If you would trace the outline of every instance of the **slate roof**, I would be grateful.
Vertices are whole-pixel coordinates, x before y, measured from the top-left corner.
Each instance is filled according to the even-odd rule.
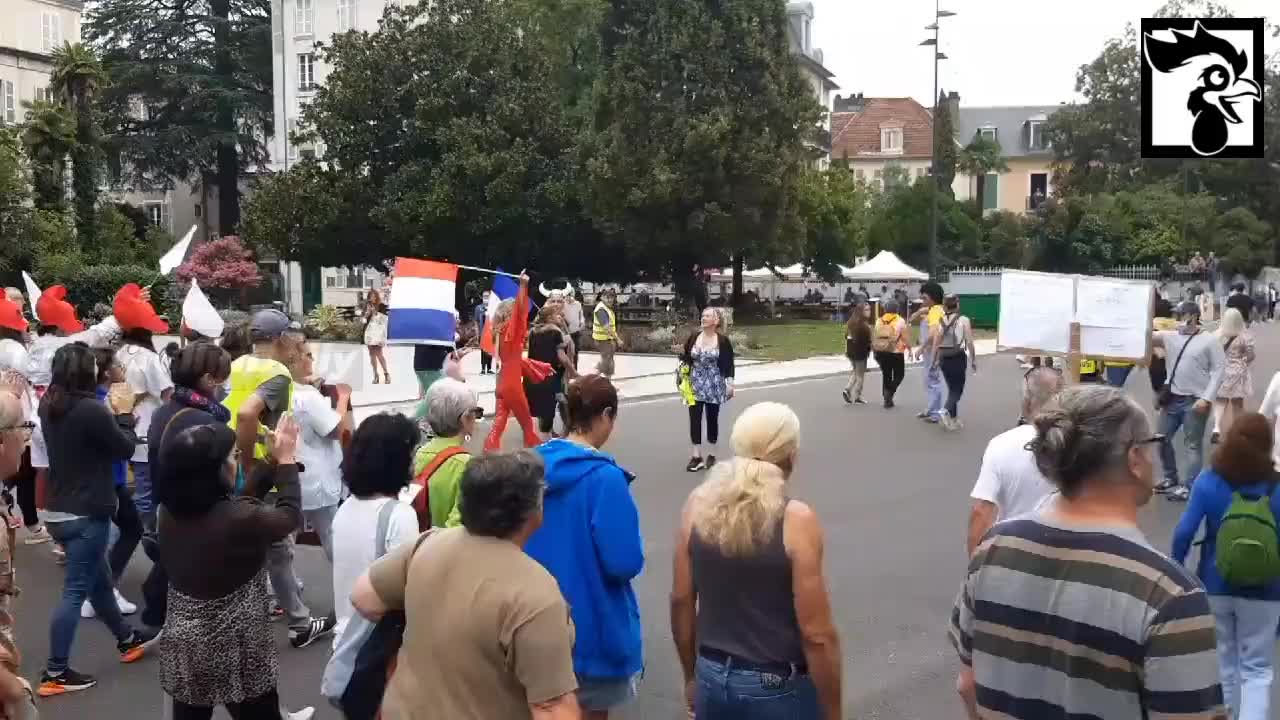
[[[1053,153],[1049,147],[1029,149],[1028,121],[1046,119],[1058,110],[1057,106],[960,107],[959,111],[957,126],[957,141],[961,146],[968,145],[982,128],[991,127],[996,129],[998,142],[1005,157],[1047,157]]]

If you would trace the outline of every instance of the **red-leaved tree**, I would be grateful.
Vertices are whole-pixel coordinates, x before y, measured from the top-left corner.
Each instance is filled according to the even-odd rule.
[[[240,290],[258,287],[263,281],[252,252],[246,248],[238,236],[225,236],[218,239],[199,245],[191,255],[189,260],[176,269],[179,279],[187,284],[194,278],[204,290]]]

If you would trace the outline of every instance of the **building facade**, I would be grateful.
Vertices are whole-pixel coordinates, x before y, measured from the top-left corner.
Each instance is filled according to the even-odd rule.
[[[80,24],[84,3],[79,0],[0,0],[0,125],[18,125],[25,121],[24,103],[50,99],[49,80],[52,69],[52,52],[66,43],[77,43],[80,39]]]
[[[815,167],[824,168],[829,164],[831,154],[831,122],[832,92],[840,88],[833,80],[834,74],[824,66],[824,56],[822,50],[813,46],[813,23],[815,16],[813,4],[809,2],[793,2],[786,5],[788,39],[790,50],[797,60],[802,74],[811,86],[813,96],[823,109],[823,116],[819,128],[807,143],[813,156]]]
[[[860,93],[846,98],[836,95],[831,116],[832,142],[832,162],[846,164],[858,179],[881,188],[894,183],[912,182],[929,174],[932,155],[932,117],[930,111],[911,98],[866,98]]]
[[[1057,110],[1057,106],[1010,106],[1006,107],[959,107],[956,142],[963,148],[980,136],[999,144],[1008,171],[979,178],[958,174],[953,189],[958,200],[971,200],[981,197],[984,210],[1024,213],[1035,209],[1053,194],[1052,175],[1053,150],[1046,138],[1044,130],[1049,117]]]

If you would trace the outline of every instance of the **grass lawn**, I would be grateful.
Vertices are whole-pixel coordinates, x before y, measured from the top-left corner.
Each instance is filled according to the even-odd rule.
[[[835,321],[791,321],[783,323],[749,324],[734,325],[733,331],[747,334],[751,339],[750,347],[738,351],[747,357],[780,361],[827,355],[842,355],[845,350],[844,325]],[[992,330],[975,329],[975,336],[979,339],[993,338],[995,334]]]

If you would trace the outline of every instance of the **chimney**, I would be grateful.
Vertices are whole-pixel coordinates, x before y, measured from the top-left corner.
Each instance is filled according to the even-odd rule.
[[[845,98],[837,94],[833,103],[833,112],[862,112],[865,108],[865,101],[862,93],[858,93]]]

